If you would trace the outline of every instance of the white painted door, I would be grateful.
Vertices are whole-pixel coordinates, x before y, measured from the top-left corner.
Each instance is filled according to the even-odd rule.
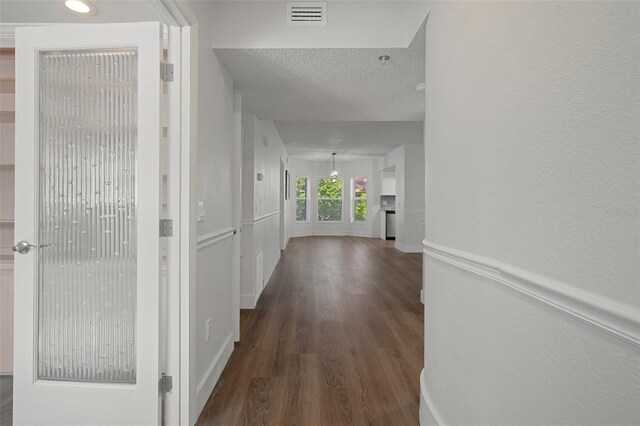
[[[161,28],[160,23],[137,23],[129,24],[98,24],[19,28],[16,33],[16,212],[16,239],[28,242],[16,247],[25,253],[15,255],[15,326],[14,421],[16,425],[157,425],[160,420],[160,399],[158,390],[160,347],[160,192],[161,88],[160,63],[162,57]]]

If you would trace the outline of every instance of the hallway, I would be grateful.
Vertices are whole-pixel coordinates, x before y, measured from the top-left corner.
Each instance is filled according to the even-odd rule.
[[[305,237],[291,240],[254,311],[242,311],[241,340],[236,346],[231,358],[198,421],[199,425],[269,424],[273,425],[418,424],[419,375],[423,365],[423,306],[419,300],[422,276],[422,254],[402,254],[393,248],[392,242],[373,239],[346,237]]]

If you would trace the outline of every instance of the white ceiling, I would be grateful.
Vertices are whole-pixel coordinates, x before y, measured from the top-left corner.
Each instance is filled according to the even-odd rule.
[[[155,0],[94,0],[90,2],[98,9],[97,15],[89,16],[76,13],[66,8],[60,0],[0,0],[0,21],[7,23],[98,23],[121,22],[133,22],[157,20],[161,20],[159,9],[153,4]]]
[[[333,151],[339,153],[342,160],[357,159],[368,157],[384,155],[396,147],[405,144],[423,144],[423,121],[397,122],[373,122],[337,121],[327,122],[309,121],[303,122],[287,121],[274,123],[284,143],[289,154],[293,157],[310,160],[327,159]]]
[[[358,2],[364,3],[367,2],[383,1],[388,2],[400,2],[415,1],[413,0],[321,0],[329,3]],[[279,1],[277,0],[202,0],[200,1],[221,2],[228,2],[232,3],[243,2],[268,2]],[[302,0],[305,1],[307,0]]]
[[[415,85],[424,81],[424,24],[408,48],[378,49],[221,49],[216,51],[234,79],[234,89],[243,94],[243,112],[276,121],[277,128],[291,155],[311,159],[324,159],[332,152],[340,152],[342,160],[367,158],[387,153],[397,146],[408,143],[422,143],[422,122],[424,115],[424,93],[415,92]],[[32,23],[129,22],[163,19],[154,0],[96,0],[92,2],[100,12],[94,16],[83,16],[70,12],[57,0],[0,0],[0,22]],[[391,55],[391,61],[382,67],[377,58],[383,54]]]
[[[279,121],[420,121],[424,119],[424,93],[416,93],[415,86],[424,81],[424,40],[424,24],[408,48],[376,49],[216,49],[217,53],[234,80],[234,90],[243,95],[243,112],[255,115],[261,119]],[[392,58],[386,65],[382,66],[377,58],[382,55],[388,55]]]

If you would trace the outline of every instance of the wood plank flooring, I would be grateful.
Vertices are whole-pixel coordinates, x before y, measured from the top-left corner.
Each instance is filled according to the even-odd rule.
[[[8,426],[12,425],[13,401],[13,376],[7,375],[0,375],[0,426]]]
[[[278,266],[254,310],[241,311],[241,339],[196,424],[201,425],[418,425],[419,375],[423,365],[423,306],[418,299],[422,283],[422,254],[404,254],[394,249],[392,243],[376,239],[345,237],[305,237],[291,240]]]

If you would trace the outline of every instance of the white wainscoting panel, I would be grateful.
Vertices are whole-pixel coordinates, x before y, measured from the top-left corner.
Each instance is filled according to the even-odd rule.
[[[211,245],[216,244],[222,241],[235,235],[236,231],[235,227],[228,227],[223,229],[214,231],[210,233],[197,237],[197,249],[200,250]]]
[[[555,280],[487,258],[436,244],[425,240],[424,245],[424,254],[434,259],[492,280],[519,292],[590,325],[640,347],[640,309],[581,289],[569,284]]]

